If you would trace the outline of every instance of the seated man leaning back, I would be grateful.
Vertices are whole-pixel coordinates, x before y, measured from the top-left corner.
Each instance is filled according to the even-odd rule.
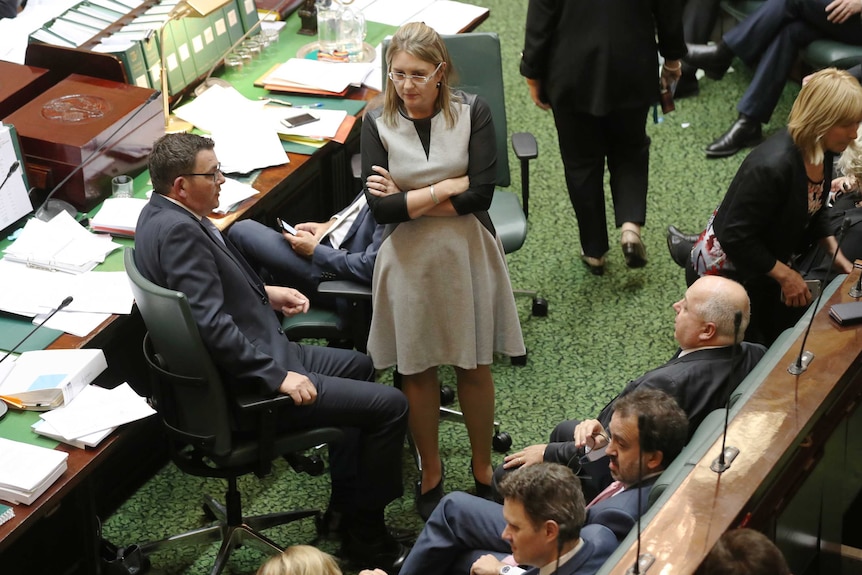
[[[681,451],[687,438],[688,422],[685,414],[671,396],[659,390],[642,388],[620,398],[610,423],[610,439],[606,451],[610,473],[616,481],[586,505],[585,529],[601,526],[600,532],[608,530],[619,540],[623,539],[648,505],[650,491],[659,475]],[[523,562],[516,549],[517,540],[500,538],[507,526],[503,505],[461,492],[455,492],[445,496],[431,515],[402,567],[401,575],[448,575],[454,573],[467,574],[476,569],[475,573],[500,573],[505,564],[502,560],[508,552],[514,553],[514,562]],[[491,563],[485,554],[494,554],[496,563]],[[513,575],[521,572],[514,567],[507,571]],[[643,434],[638,430],[639,417],[642,421]]]
[[[156,141],[148,161],[154,192],[141,214],[136,229],[135,263],[145,277],[157,285],[186,294],[201,337],[230,390],[290,395],[295,404],[284,409],[278,424],[286,430],[333,426],[345,428],[345,440],[330,446],[332,488],[329,512],[344,516],[344,554],[358,564],[396,570],[407,551],[389,535],[384,520],[384,506],[402,495],[401,456],[407,421],[408,402],[399,390],[372,382],[374,371],[370,358],[355,351],[304,345],[289,341],[282,331],[276,311],[290,315],[308,311],[308,298],[292,288],[265,285],[229,239],[224,237],[207,217],[218,204],[219,189],[224,180],[212,140],[191,134],[169,134]]]
[[[673,305],[675,311],[674,336],[680,347],[668,362],[628,383],[618,396],[606,405],[597,418],[583,421],[575,419],[562,422],[551,432],[550,443],[533,445],[506,456],[503,464],[495,472],[495,483],[511,469],[544,461],[565,464],[575,462],[582,478],[584,493],[587,498],[593,497],[610,482],[607,460],[598,456],[605,439],[593,433],[596,428],[607,428],[619,400],[639,388],[661,389],[673,397],[689,418],[689,433],[693,434],[699,424],[710,411],[725,406],[732,391],[762,358],[767,349],[761,345],[742,341],[750,316],[749,299],[743,286],[732,280],[717,276],[703,276],[690,286],[682,299]],[[585,445],[596,450],[583,464],[579,463],[579,454]],[[733,357],[735,367],[730,366]]]

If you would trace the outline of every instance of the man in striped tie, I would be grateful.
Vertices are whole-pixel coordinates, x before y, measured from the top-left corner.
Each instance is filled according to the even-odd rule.
[[[685,413],[670,395],[662,391],[648,388],[640,388],[618,399],[609,426],[608,443],[605,450],[611,475],[615,481],[614,488],[601,493],[586,506],[585,526],[595,525],[611,531],[619,541],[623,539],[647,507],[651,488],[660,474],[681,451],[687,439],[688,421]],[[503,573],[516,575],[523,571],[503,560],[513,551],[509,541],[501,537],[508,525],[502,505],[460,492],[455,492],[444,497],[429,519],[402,567],[401,575],[446,575],[453,573],[480,575]],[[513,563],[520,563],[521,559],[516,555]],[[561,568],[559,574],[569,573]],[[540,568],[547,564],[531,565]],[[579,575],[587,571],[577,570]]]

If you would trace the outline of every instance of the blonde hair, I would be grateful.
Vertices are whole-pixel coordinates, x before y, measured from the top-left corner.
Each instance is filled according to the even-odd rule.
[[[295,545],[289,547],[282,553],[269,558],[257,571],[257,575],[342,575],[342,572],[332,556],[314,547],[306,545]]]
[[[862,130],[856,138],[841,155],[838,161],[838,167],[843,175],[854,178],[858,182],[862,182]]]
[[[808,82],[803,86],[794,103],[789,116],[788,129],[792,139],[808,162],[816,165],[823,162],[824,150],[821,141],[826,132],[833,127],[845,123],[862,121],[862,89],[857,79],[845,71],[834,68],[827,68],[814,73]]]
[[[451,62],[447,48],[441,37],[435,30],[421,22],[411,22],[401,26],[392,38],[386,53],[386,61],[387,71],[391,71],[392,61],[395,56],[402,52],[436,66],[442,62],[440,83],[435,107],[440,110],[446,121],[447,126],[451,128],[455,125],[456,117],[451,102],[458,100],[450,93],[450,83],[453,75]],[[386,124],[391,126],[395,123],[402,101],[398,95],[393,82],[388,81],[385,88],[383,119]]]

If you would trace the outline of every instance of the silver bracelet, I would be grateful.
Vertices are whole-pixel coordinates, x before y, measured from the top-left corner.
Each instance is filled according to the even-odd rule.
[[[436,195],[434,188],[434,184],[430,185],[430,194],[433,201],[435,205],[439,205],[439,200]]]

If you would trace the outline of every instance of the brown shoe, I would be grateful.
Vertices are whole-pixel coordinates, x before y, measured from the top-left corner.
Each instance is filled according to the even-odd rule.
[[[588,268],[593,275],[602,276],[605,271],[606,261],[604,256],[599,258],[592,257],[581,254],[581,260]]]
[[[625,258],[626,266],[630,268],[640,268],[645,266],[647,262],[646,251],[641,239],[640,235],[632,230],[623,230],[621,237],[621,245],[623,254]]]

